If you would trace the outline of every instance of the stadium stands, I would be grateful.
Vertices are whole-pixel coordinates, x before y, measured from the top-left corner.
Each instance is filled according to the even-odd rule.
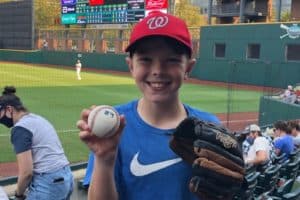
[[[284,195],[283,196],[282,200],[299,200],[300,198],[300,188],[296,190],[296,191],[288,193]]]

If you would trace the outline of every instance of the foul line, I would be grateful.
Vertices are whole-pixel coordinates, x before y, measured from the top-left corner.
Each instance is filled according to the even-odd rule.
[[[58,130],[57,133],[73,133],[77,132],[78,134],[79,130],[80,129],[71,129],[67,130]],[[0,133],[0,137],[6,137],[12,135],[9,133]]]

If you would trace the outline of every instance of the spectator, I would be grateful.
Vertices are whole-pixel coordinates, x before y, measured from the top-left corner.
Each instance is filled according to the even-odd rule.
[[[243,153],[243,154],[244,159],[247,155],[249,151],[250,146],[251,146],[250,142],[251,142],[248,138],[248,126],[247,126],[244,131],[237,133],[236,134],[236,138],[237,136],[238,140],[242,147]]]
[[[300,104],[300,89],[299,91],[298,89],[299,93],[298,91],[299,94],[296,94],[296,97],[295,104]]]
[[[46,50],[48,49],[48,44],[47,40],[43,40],[43,49]]]
[[[296,120],[292,120],[294,121],[289,121],[288,124],[291,134],[293,137],[294,145],[296,149],[300,147],[300,126],[298,121]]]
[[[77,44],[76,46],[75,44],[71,46],[71,50],[73,51],[77,51]]]
[[[55,200],[59,199],[64,200],[68,200],[73,189],[73,177],[69,166],[69,162],[66,157],[54,127],[44,118],[35,114],[29,112],[23,105],[19,97],[15,95],[16,89],[13,87],[5,87],[5,88],[0,99],[0,123],[11,129],[11,142],[13,145],[17,160],[18,168],[18,178],[16,187],[15,196],[18,200],[27,199],[40,199]]]
[[[297,97],[294,91],[292,86],[290,85],[289,84],[287,88],[282,95],[280,95],[281,98],[284,102],[289,103],[295,103],[295,102],[297,98]]]
[[[255,124],[251,124],[245,129],[244,133],[248,134],[246,141],[250,144],[249,150],[246,154],[245,158],[245,162],[246,164],[250,164],[259,165],[268,163],[270,160],[270,155],[272,148],[269,142],[266,138],[262,136],[260,127]]]
[[[285,159],[288,159],[291,152],[293,151],[294,147],[293,137],[290,134],[287,123],[284,121],[276,121],[274,125],[275,131],[275,135],[278,137],[274,140],[274,144],[276,155],[278,156],[282,154],[283,153],[285,153]]]

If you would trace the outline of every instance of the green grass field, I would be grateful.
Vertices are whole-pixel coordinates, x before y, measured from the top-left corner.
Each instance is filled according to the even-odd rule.
[[[88,156],[88,150],[78,137],[78,132],[76,128],[76,122],[79,118],[81,110],[92,105],[103,104],[114,105],[126,102],[133,99],[139,98],[140,94],[131,77],[121,76],[116,76],[91,72],[82,72],[82,81],[77,81],[75,70],[58,68],[61,66],[54,66],[57,68],[51,68],[43,66],[35,66],[22,64],[0,63],[0,87],[2,92],[4,86],[9,85],[14,85],[17,89],[17,95],[22,99],[24,104],[31,112],[39,114],[45,117],[54,125],[58,132],[69,160],[72,162],[86,161]],[[229,92],[226,87],[220,87],[191,84],[185,84],[181,90],[181,97],[182,101],[195,107],[213,113],[240,112],[258,111],[259,103],[259,98],[262,94],[261,92],[242,90],[236,90]],[[0,162],[15,161],[15,156],[10,143],[9,130],[0,125]]]

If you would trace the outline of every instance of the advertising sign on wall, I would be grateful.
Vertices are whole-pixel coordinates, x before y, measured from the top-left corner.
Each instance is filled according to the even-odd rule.
[[[62,24],[76,24],[76,14],[66,14],[62,15],[62,16],[61,20]]]
[[[168,0],[146,0],[146,6],[145,4],[146,10],[151,10],[156,9],[154,10],[161,9],[167,9],[168,7]]]
[[[70,5],[68,6],[62,6],[62,13],[64,14],[71,13],[75,13],[76,12],[76,8],[75,5]]]
[[[167,13],[168,4],[168,0],[145,0],[146,17],[148,14],[149,13],[154,11],[158,11],[162,12]]]
[[[76,4],[76,0],[61,0],[61,4],[62,6],[67,5],[75,5]]]
[[[104,0],[89,0],[89,5],[92,6],[103,5],[104,4]]]

